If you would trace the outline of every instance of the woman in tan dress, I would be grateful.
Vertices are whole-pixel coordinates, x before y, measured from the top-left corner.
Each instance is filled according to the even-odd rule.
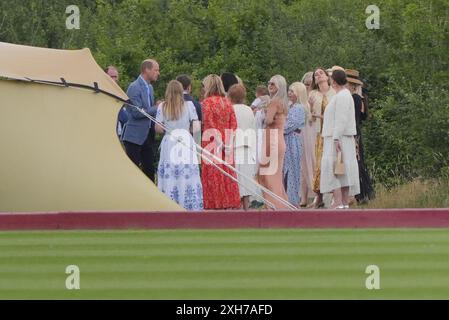
[[[313,191],[317,194],[311,206],[313,208],[319,208],[324,207],[323,196],[320,190],[321,161],[323,149],[323,139],[321,135],[322,131],[324,114],[326,108],[330,100],[335,94],[335,90],[330,85],[330,79],[326,71],[322,68],[318,68],[313,72],[312,88],[313,90],[310,95],[309,102],[312,109],[312,120],[314,124],[316,132],[315,161],[315,172],[313,180]]]
[[[289,201],[283,183],[283,179],[282,175],[283,171],[284,157],[286,147],[284,139],[284,127],[288,110],[287,84],[285,78],[279,75],[272,77],[268,83],[268,89],[270,94],[271,100],[266,110],[265,123],[265,128],[262,145],[262,154],[260,158],[260,162],[258,179],[260,184],[268,189],[286,201]],[[269,195],[264,192],[264,198],[274,205],[276,210],[285,209],[289,208],[283,202]]]
[[[306,118],[305,126],[301,132],[301,137],[303,146],[302,151],[300,167],[301,167],[300,182],[300,198],[301,200],[300,207],[303,208],[307,207],[309,198],[313,198],[315,195],[313,191],[313,181],[315,169],[315,147],[317,134],[315,128],[314,123],[312,120],[310,106],[308,100],[308,98],[312,90],[312,85],[313,71],[309,71],[303,76],[302,81],[306,88],[306,92],[303,93],[299,99],[305,110]]]

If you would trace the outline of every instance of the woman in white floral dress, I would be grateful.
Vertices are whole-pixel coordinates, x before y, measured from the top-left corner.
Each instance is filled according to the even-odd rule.
[[[188,210],[194,211],[203,210],[203,193],[199,169],[198,158],[194,151],[195,147],[193,138],[190,132],[190,127],[195,132],[200,129],[197,114],[193,103],[183,100],[183,89],[180,82],[173,80],[168,84],[165,95],[165,101],[158,108],[156,118],[157,121],[163,124],[170,134],[166,133],[163,138],[161,144],[160,158],[158,168],[158,188],[169,197],[183,207]],[[160,125],[156,125],[156,132],[163,134],[166,131]]]

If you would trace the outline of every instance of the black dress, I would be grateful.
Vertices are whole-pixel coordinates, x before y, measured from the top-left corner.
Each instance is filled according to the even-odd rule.
[[[362,111],[362,98],[357,93],[352,95],[354,101],[355,111],[356,128],[357,134],[355,137],[356,143],[356,150],[359,172],[360,190],[360,194],[355,196],[356,200],[360,203],[367,202],[375,197],[375,193],[372,184],[372,182],[365,164],[364,157],[364,152],[362,140],[361,129],[361,125],[362,121],[366,120],[367,114]]]

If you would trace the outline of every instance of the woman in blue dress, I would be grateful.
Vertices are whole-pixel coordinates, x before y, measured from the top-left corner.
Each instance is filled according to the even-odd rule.
[[[163,138],[161,143],[160,158],[158,168],[158,188],[169,197],[187,210],[196,211],[203,209],[203,193],[199,169],[198,158],[195,152],[195,146],[193,138],[190,132],[191,127],[193,132],[197,132],[200,128],[195,107],[192,102],[184,101],[183,96],[183,88],[180,82],[173,80],[168,83],[165,95],[165,101],[159,105],[157,112],[156,119],[160,124],[161,122],[170,134],[166,133]],[[162,134],[165,132],[164,128],[160,125],[156,123],[156,132]]]
[[[305,123],[305,108],[299,103],[302,92],[306,92],[306,88],[302,83],[296,82],[289,86],[288,96],[291,103],[289,109],[284,131],[284,137],[286,145],[286,150],[285,154],[283,172],[284,184],[288,197],[290,203],[298,207],[300,202],[300,180],[302,144],[300,133]]]

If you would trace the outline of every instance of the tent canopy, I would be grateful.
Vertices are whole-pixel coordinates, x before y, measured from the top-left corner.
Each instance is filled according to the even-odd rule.
[[[70,51],[29,47],[4,43],[0,43],[0,78],[0,95],[0,212],[69,211],[179,211],[184,210],[162,193],[157,188],[126,155],[116,135],[117,115],[122,104],[119,100],[93,90],[30,82],[29,79],[61,83],[61,77],[67,82],[93,87],[93,82],[97,83],[99,88],[118,98],[127,100],[127,96],[121,89],[97,64],[88,49]]]
[[[99,88],[125,100],[128,99],[126,95],[123,91],[98,65],[94,59],[89,49],[73,50],[63,50],[42,48],[11,44],[0,42],[0,76],[20,80],[40,80],[61,83],[61,78],[70,83],[92,86],[97,82]]]

